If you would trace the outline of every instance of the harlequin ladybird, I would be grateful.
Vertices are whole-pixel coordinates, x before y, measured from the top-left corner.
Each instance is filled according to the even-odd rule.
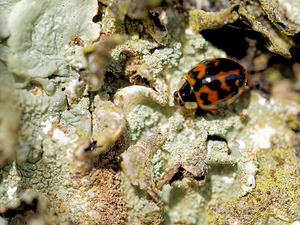
[[[186,80],[180,89],[174,92],[174,100],[175,104],[181,107],[184,107],[193,103],[197,105],[201,109],[205,111],[213,110],[221,108],[234,102],[242,93],[247,83],[247,76],[246,69],[238,63],[231,59],[227,58],[215,58],[208,60],[204,60],[192,68],[186,75]]]

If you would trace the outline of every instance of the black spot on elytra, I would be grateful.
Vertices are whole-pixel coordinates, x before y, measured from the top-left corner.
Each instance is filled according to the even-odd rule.
[[[237,74],[231,74],[227,76],[226,75],[225,81],[228,87],[229,85],[230,89],[230,94],[231,92],[233,96],[234,95],[238,93],[238,89],[239,87],[235,84],[236,80],[240,80],[241,75]],[[240,84],[240,81],[239,82]]]
[[[223,89],[219,89],[218,92],[218,99],[221,100],[225,99],[230,93],[231,92],[227,92],[229,91]]]
[[[243,71],[243,67],[238,63],[232,60],[225,58],[218,58],[214,60],[209,62],[208,62],[205,64],[207,68],[206,71],[206,75],[212,76],[210,75],[215,75],[221,72],[226,72],[231,70],[235,70],[239,69],[239,70]],[[216,67],[215,65],[216,61],[218,63]]]
[[[197,79],[197,77],[199,73],[199,71],[193,71],[193,69],[189,71],[188,74],[191,78],[196,79]]]
[[[211,90],[219,90],[221,86],[221,82],[218,80],[214,80],[206,84]]]
[[[228,90],[221,89],[221,83],[219,80],[215,80],[211,82],[206,85],[212,90],[216,90],[218,95],[218,99],[221,100],[226,98],[231,92],[226,91]]]
[[[239,75],[238,78],[238,83],[239,87],[242,87],[245,81],[245,76],[241,75]]]
[[[206,93],[201,93],[200,98],[201,99],[203,100],[203,105],[210,105],[211,103],[208,99],[208,94]]]
[[[203,83],[202,79],[197,79],[195,84],[193,85],[193,89],[196,93],[203,85]]]
[[[216,61],[220,61],[219,60],[215,60],[213,61],[207,62],[206,65],[207,69],[206,70],[206,75],[211,76],[218,74],[220,71],[221,73],[221,69],[223,72],[223,68],[218,65],[216,68],[215,63]]]

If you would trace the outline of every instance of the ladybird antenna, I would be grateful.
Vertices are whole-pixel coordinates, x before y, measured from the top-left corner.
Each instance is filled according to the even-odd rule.
[[[169,90],[164,90],[164,91],[167,95],[172,97],[174,101],[174,97]]]

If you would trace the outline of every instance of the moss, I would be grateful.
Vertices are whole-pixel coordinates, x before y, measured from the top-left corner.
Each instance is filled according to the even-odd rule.
[[[202,30],[211,29],[218,29],[229,23],[232,23],[236,21],[239,17],[237,10],[238,9],[237,5],[232,5],[232,6],[226,9],[224,9],[219,12],[207,12],[198,9],[189,11],[189,25],[191,26],[195,33],[197,32],[201,32]]]
[[[248,196],[229,198],[208,203],[208,217],[207,224],[228,224],[234,221],[239,224],[252,224],[259,221],[263,221],[264,224],[268,224],[273,218],[277,221],[273,224],[289,224],[292,222],[300,219],[300,192],[298,190],[300,183],[299,179],[300,173],[300,161],[298,157],[296,157],[296,150],[288,145],[283,146],[274,146],[271,148],[262,150],[258,153],[257,158],[259,165],[259,170],[256,176],[256,187]]]
[[[299,115],[289,115],[286,121],[287,124],[289,128],[296,132],[299,132],[300,130],[300,113],[297,114]]]

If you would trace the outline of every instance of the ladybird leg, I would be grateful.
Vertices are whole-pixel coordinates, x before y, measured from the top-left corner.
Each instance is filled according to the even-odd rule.
[[[221,109],[219,110],[218,108],[215,112],[215,114],[219,116],[220,117],[225,117],[226,115],[226,113]]]
[[[181,106],[175,104],[175,106],[179,109],[180,113],[184,116],[185,120],[187,118],[187,114],[186,113],[182,108]]]
[[[178,108],[180,112],[184,117],[185,121],[188,117],[188,113],[187,112],[183,110],[183,108],[177,105],[176,105]]]
[[[188,116],[189,115],[185,112],[182,113],[184,113],[183,116],[184,114],[184,119],[187,120]]]
[[[207,112],[203,110],[199,107],[196,109],[196,114],[195,112],[196,116],[203,116],[206,112],[207,114]]]

